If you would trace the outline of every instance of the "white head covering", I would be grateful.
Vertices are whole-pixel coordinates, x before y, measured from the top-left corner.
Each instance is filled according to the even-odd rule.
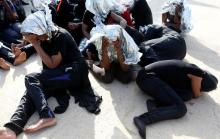
[[[177,4],[182,6],[183,9],[182,10],[180,14],[181,18],[181,29],[182,33],[186,33],[190,31],[193,27],[192,23],[191,10],[187,1],[188,0],[170,0],[166,1],[162,9],[162,13],[170,12],[168,13],[171,15],[175,15],[176,7]]]
[[[112,11],[113,11],[121,13],[125,11],[126,9],[121,3],[115,0],[86,0],[85,6],[86,4],[86,9],[92,13],[96,16],[97,16],[102,19],[105,19],[111,10]]]
[[[39,1],[45,1],[49,2],[46,0],[34,0],[32,1],[35,6],[38,7],[38,11],[29,15],[23,22],[21,26],[21,33],[32,33],[38,35],[48,34],[49,38],[53,37],[52,36],[52,31],[58,30],[58,29],[54,24],[52,21],[52,18],[51,11],[48,6],[47,3],[39,3]]]
[[[132,64],[136,64],[139,62],[140,58],[142,55],[139,51],[139,49],[137,45],[128,33],[119,25],[104,25],[102,26],[97,26],[92,29],[90,33],[91,34],[91,38],[89,39],[87,43],[91,43],[95,44],[97,50],[99,55],[100,60],[101,59],[102,51],[102,37],[104,36],[108,38],[110,42],[110,46],[108,48],[108,54],[110,58],[110,61],[115,61],[113,60],[117,59],[117,56],[114,49],[112,45],[112,42],[117,40],[118,37],[122,42],[121,46],[125,60],[124,63],[129,65]]]
[[[44,10],[45,9],[45,5],[47,5],[51,3],[53,1],[49,0],[31,0],[31,3],[34,9],[37,10]]]

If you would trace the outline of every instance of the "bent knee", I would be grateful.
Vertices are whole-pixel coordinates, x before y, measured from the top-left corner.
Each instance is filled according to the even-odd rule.
[[[187,108],[185,104],[180,104],[182,105],[178,105],[177,108],[177,113],[176,118],[179,118],[184,116],[187,112]]]

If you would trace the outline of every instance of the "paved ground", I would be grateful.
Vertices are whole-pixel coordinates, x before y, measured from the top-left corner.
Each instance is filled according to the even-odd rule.
[[[116,81],[109,85],[105,85],[98,82],[90,75],[93,87],[98,94],[102,96],[104,100],[101,106],[102,111],[100,115],[96,116],[89,113],[75,104],[73,98],[71,100],[67,112],[61,115],[57,115],[58,123],[56,126],[34,134],[29,135],[25,134],[21,134],[17,139],[140,139],[139,135],[133,123],[133,117],[147,111],[145,106],[145,102],[148,97],[141,92],[137,87],[135,83],[131,83],[127,85],[123,85]],[[188,112],[185,117],[177,120],[171,120],[158,123],[147,127],[147,139],[220,139],[220,88],[205,95],[198,99],[193,100],[187,103]],[[220,79],[220,47],[220,37],[219,39],[220,30],[218,26],[220,25],[220,0],[190,0],[192,12],[194,28],[192,32],[185,37],[188,49],[186,60],[196,64],[212,72]],[[41,62],[37,56],[32,56],[27,62],[17,67],[12,67],[10,71],[7,72],[0,70],[0,126],[1,126],[8,121],[16,108],[22,95],[25,90],[24,81],[24,76],[29,73],[40,71],[40,66]],[[160,11],[163,0],[153,0],[148,3],[152,8],[155,23],[160,23],[161,21]],[[33,115],[28,124],[30,124],[37,121],[38,117],[37,113]],[[53,109],[57,104],[53,98],[49,100],[49,104]]]

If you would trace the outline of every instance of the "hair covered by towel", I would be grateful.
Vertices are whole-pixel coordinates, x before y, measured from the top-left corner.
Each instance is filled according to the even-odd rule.
[[[46,3],[44,5],[42,2],[41,8],[39,10],[34,13],[30,14],[23,22],[21,26],[21,33],[30,33],[34,34],[39,35],[47,34],[49,37],[50,39],[52,36],[52,31],[55,31],[59,29],[53,24],[52,19],[51,11]]]

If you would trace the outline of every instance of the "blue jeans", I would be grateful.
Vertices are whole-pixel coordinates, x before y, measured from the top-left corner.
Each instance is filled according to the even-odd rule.
[[[185,115],[187,111],[187,109],[184,103],[184,100],[188,100],[192,98],[192,93],[189,91],[178,89],[180,90],[176,90],[172,88],[165,82],[158,77],[153,73],[146,73],[146,71],[145,70],[141,70],[138,75],[136,80],[137,84],[140,88],[142,90],[149,95],[152,96],[157,104],[157,108],[143,114],[139,116],[139,117],[146,125],[149,124],[164,120],[179,118]]]
[[[12,43],[18,43],[18,41],[16,40],[22,39],[22,34],[20,32],[20,23],[18,22],[16,23],[8,24],[10,25],[6,28],[2,30],[1,31],[0,39],[7,43],[11,44]]]

